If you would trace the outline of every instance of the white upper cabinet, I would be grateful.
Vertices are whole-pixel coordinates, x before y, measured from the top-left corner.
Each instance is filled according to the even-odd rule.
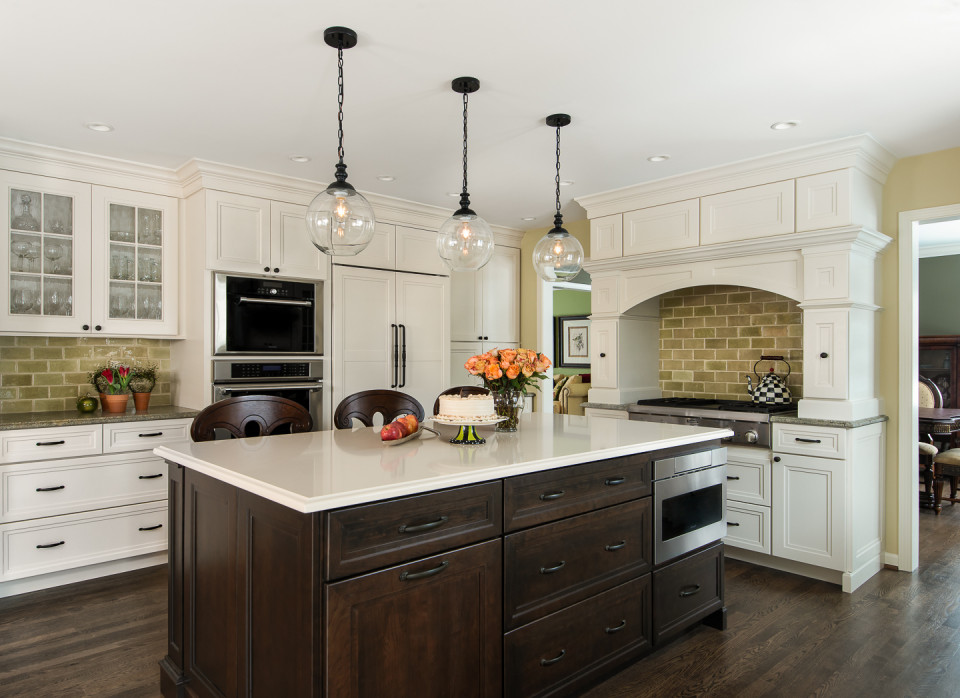
[[[795,219],[794,179],[701,197],[700,202],[700,217],[701,221],[700,244],[706,245],[787,234],[795,231]]]
[[[92,299],[92,322],[95,329],[107,334],[168,336],[178,334],[178,200],[171,197],[93,186],[93,192]]]
[[[249,196],[208,190],[206,205],[207,227],[207,268],[219,271],[317,279],[328,278],[329,259],[310,243],[306,232],[305,221],[306,207]]]
[[[512,247],[497,246],[491,259],[484,267],[475,272],[455,272],[451,274],[452,313],[451,322],[451,337],[452,341],[487,342],[505,344],[519,342],[519,278],[520,250]]]
[[[626,256],[699,246],[700,241],[699,199],[684,201],[627,212],[623,214],[623,255]]]
[[[622,257],[623,252],[623,216],[618,214],[592,219],[590,223],[590,260],[596,260]]]
[[[436,246],[437,232],[386,223],[377,222],[374,236],[369,245],[357,255],[336,258],[337,264],[441,275],[449,275],[450,271],[441,260]]]

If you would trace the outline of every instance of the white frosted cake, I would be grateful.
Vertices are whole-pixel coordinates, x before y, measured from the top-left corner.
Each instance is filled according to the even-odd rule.
[[[490,419],[496,417],[492,395],[471,395],[462,397],[455,395],[441,395],[439,399],[439,411],[437,416],[443,419],[453,421],[458,419],[466,422]]]

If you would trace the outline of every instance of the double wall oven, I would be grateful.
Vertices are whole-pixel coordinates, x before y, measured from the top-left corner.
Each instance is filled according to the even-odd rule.
[[[323,296],[321,283],[278,279],[216,274],[214,286],[214,347],[212,393],[212,401],[247,395],[270,395],[292,399],[310,411],[316,430],[322,425],[323,362],[322,358]]]

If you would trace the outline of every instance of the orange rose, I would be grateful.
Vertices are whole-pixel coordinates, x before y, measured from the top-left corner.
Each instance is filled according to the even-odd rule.
[[[539,356],[540,361],[542,361],[544,368],[548,368],[551,366],[551,362],[549,358],[544,354],[541,353]]]
[[[501,378],[503,374],[499,364],[495,363],[491,363],[486,366],[484,373],[485,378],[488,380],[495,380]]]
[[[508,379],[513,379],[517,378],[520,373],[520,369],[518,365],[512,363],[506,370],[505,372]]]
[[[464,368],[473,375],[477,375],[480,371],[477,367],[479,360],[479,356],[473,356],[464,364]]]
[[[537,358],[537,354],[535,351],[527,350],[522,350],[520,351],[525,351],[527,356],[527,360],[531,362],[535,362]]]
[[[500,357],[501,361],[506,361],[510,363],[514,362],[518,355],[518,353],[516,350],[508,348],[500,351]]]
[[[524,376],[528,378],[535,372],[533,367],[528,363],[524,363],[520,369]]]

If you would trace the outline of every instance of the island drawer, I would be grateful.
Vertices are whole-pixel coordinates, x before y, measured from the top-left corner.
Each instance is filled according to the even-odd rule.
[[[647,574],[583,601],[535,622],[507,633],[504,638],[504,677],[505,695],[518,697],[554,695],[561,689],[564,694],[581,689],[596,676],[625,661],[635,659],[649,651],[651,646],[651,576]]]
[[[505,536],[504,551],[504,620],[506,628],[515,628],[644,573],[652,567],[652,519],[650,498],[644,498]]]
[[[167,502],[153,502],[86,513],[45,518],[0,525],[0,580],[14,579],[165,550],[167,546]]]
[[[656,645],[663,640],[678,634],[692,624],[723,607],[723,544],[718,544],[657,570],[653,574],[653,641]]]
[[[629,456],[508,478],[504,486],[504,530],[511,531],[575,515],[649,495],[651,490],[649,453]]]
[[[342,509],[326,513],[325,528],[326,532],[325,579],[333,580],[499,536],[502,530],[502,489],[500,481],[490,482]]]
[[[103,424],[104,438],[103,452],[109,453],[151,450],[155,447],[177,441],[190,441],[189,431],[193,420],[188,418],[180,420],[154,420]]]
[[[0,432],[0,463],[9,463],[101,454],[102,428],[100,424],[15,430]]]
[[[13,464],[0,469],[0,522],[4,522],[64,514],[167,498],[166,466],[162,460],[151,454],[121,454],[99,457]]]

